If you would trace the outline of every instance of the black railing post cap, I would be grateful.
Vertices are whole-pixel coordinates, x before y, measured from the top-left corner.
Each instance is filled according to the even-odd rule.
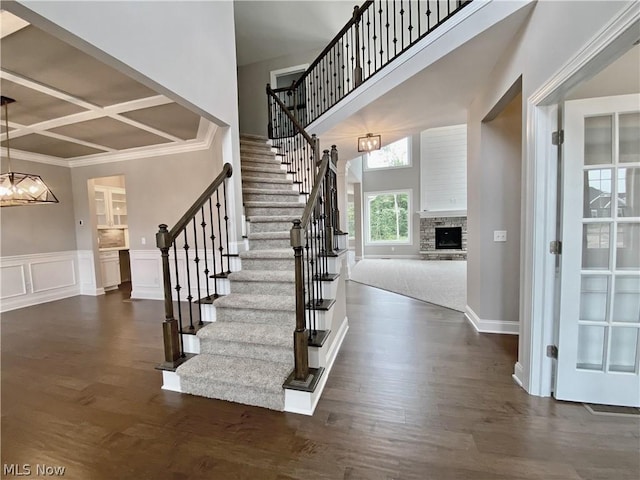
[[[301,220],[300,219],[296,219],[291,222],[294,224],[294,228],[300,228],[301,222]]]
[[[159,227],[160,231],[166,231],[168,230],[168,226],[165,224],[160,224]]]

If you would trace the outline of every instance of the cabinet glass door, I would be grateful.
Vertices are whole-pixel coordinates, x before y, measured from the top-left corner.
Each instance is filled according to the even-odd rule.
[[[127,225],[127,216],[126,197],[126,193],[121,193],[111,192],[111,200],[113,221],[113,225]]]
[[[107,205],[106,192],[101,190],[95,190],[95,203],[97,223],[99,225],[108,225],[108,218]]]

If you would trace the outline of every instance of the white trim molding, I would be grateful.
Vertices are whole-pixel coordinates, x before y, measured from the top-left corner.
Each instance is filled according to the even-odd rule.
[[[550,396],[553,388],[553,363],[546,355],[546,345],[553,343],[555,324],[555,258],[548,254],[548,242],[555,239],[556,203],[549,184],[550,180],[555,181],[555,168],[548,159],[554,158],[550,145],[550,132],[556,128],[556,104],[569,89],[596,73],[629,48],[632,43],[637,40],[637,28],[640,21],[640,2],[630,2],[598,32],[552,76],[531,95],[527,98],[526,141],[523,182],[524,196],[521,275],[520,335],[518,364],[514,368],[525,390],[530,394],[540,396]]]
[[[64,251],[62,252],[43,253],[0,257],[0,311],[4,312],[79,295],[80,289],[78,262],[76,251]]]
[[[481,319],[467,304],[464,314],[467,319],[478,333],[506,334],[517,335],[519,334],[519,322],[515,321],[501,320],[491,320]]]

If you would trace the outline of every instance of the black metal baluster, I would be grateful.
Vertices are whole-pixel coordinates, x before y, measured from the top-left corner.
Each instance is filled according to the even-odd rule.
[[[418,0],[417,5],[417,34],[418,40],[421,36],[421,21],[420,4],[421,0]]]
[[[197,295],[198,317],[199,315],[198,325],[201,326],[203,325],[201,304],[200,300],[202,299],[201,292],[200,274],[199,265],[200,260],[199,255],[198,249],[197,234],[197,225],[196,218],[195,215],[192,221],[193,226],[194,244],[195,257],[194,258],[197,286]]]
[[[428,33],[431,29],[430,22],[431,11],[429,3],[429,0],[426,0],[427,8],[426,12],[427,20],[427,28],[426,32]]]
[[[408,30],[409,32],[409,45],[413,44],[412,43],[412,31],[414,27],[413,27],[412,23],[411,0],[408,0],[408,4],[409,22]]]
[[[227,273],[231,273],[230,266],[230,259],[229,240],[229,236],[228,219],[229,221],[227,205],[226,184],[226,180],[222,182],[223,191],[224,213],[225,228],[226,244],[227,266]],[[219,191],[219,186],[218,189]]]
[[[219,195],[219,188],[216,191],[216,204],[218,225],[219,247],[218,246],[220,261],[220,265],[221,271],[218,278],[226,278],[224,271],[223,253],[222,238],[221,220],[220,209],[221,205]]]
[[[366,9],[367,19],[367,23],[366,21],[367,29],[367,45],[366,49],[367,55],[368,77],[372,76],[371,75],[371,51],[370,44],[371,40],[370,25],[371,25],[370,18],[370,9]],[[364,41],[363,43],[363,56],[364,54]],[[364,35],[364,30],[363,33]],[[375,54],[374,57],[375,59]]]
[[[439,0],[435,0],[436,2],[436,17],[437,15],[436,21],[434,25],[434,29],[439,23],[440,21],[440,2]]]
[[[210,233],[211,231],[210,239],[212,243],[212,249],[211,247],[213,264],[212,265],[213,271],[214,293],[214,299],[219,297],[217,286],[217,280],[216,276],[217,272],[216,263],[216,255],[215,240],[216,238],[214,228],[212,198],[210,197],[208,201],[209,206],[210,226]]]
[[[342,99],[343,95],[344,81],[344,37],[341,37],[338,44],[337,54],[338,70],[338,78],[337,97],[338,101]]]
[[[393,37],[394,51],[394,59],[397,54],[397,44],[398,38],[397,40],[396,23],[397,19],[396,8],[396,3],[397,2],[393,1],[393,31],[394,39]]]
[[[387,40],[386,44],[387,48],[386,50],[387,56],[387,63],[389,62],[390,48],[390,34],[389,29],[390,25],[389,20],[389,0],[386,0],[386,25],[385,23],[386,30],[386,34]]]
[[[400,27],[401,41],[401,52],[404,51],[404,37],[405,33],[404,28],[404,15],[405,11],[403,6],[403,2],[404,1],[400,0],[400,15],[401,23]]]
[[[180,351],[181,357],[185,357],[184,350],[183,339],[182,335],[183,329],[182,314],[182,310],[180,294],[181,287],[179,277],[177,248],[177,244],[174,240],[173,245],[174,256],[175,274],[176,281],[175,284],[175,288],[177,301],[178,313],[178,325],[179,331]]]
[[[188,253],[189,249],[188,241],[188,237],[186,227],[183,231],[184,239],[184,246],[183,248],[185,252],[186,278],[187,277],[187,299],[189,307],[189,330],[193,331],[195,328],[193,324],[193,302],[192,304],[193,297],[191,291],[191,281],[190,274],[189,257]]]

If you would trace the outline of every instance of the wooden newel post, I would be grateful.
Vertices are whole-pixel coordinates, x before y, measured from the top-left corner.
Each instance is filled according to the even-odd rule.
[[[171,288],[171,283],[169,263],[169,250],[171,246],[171,241],[167,225],[161,224],[159,227],[159,231],[156,235],[156,245],[161,251],[163,272],[164,294],[165,320],[163,324],[163,331],[165,358],[166,362],[174,363],[181,357],[179,342],[178,327],[176,319],[173,316],[173,304]]]
[[[309,376],[308,353],[308,341],[309,335],[306,326],[304,295],[303,256],[303,244],[301,222],[300,220],[294,220],[290,235],[291,245],[294,249],[295,267],[295,286],[296,308],[296,328],[294,332],[294,355],[295,361],[294,380],[302,382],[306,382]]]
[[[338,191],[337,170],[338,154],[336,145],[332,145],[331,152],[331,161],[335,168],[336,175],[335,176],[335,182],[332,194],[332,198],[334,215],[334,232],[343,233],[340,226],[340,214],[338,206]]]
[[[355,66],[353,74],[354,76],[354,87],[358,87],[362,82],[362,70],[360,58],[360,28],[359,7],[354,5],[353,17],[355,21]]]

